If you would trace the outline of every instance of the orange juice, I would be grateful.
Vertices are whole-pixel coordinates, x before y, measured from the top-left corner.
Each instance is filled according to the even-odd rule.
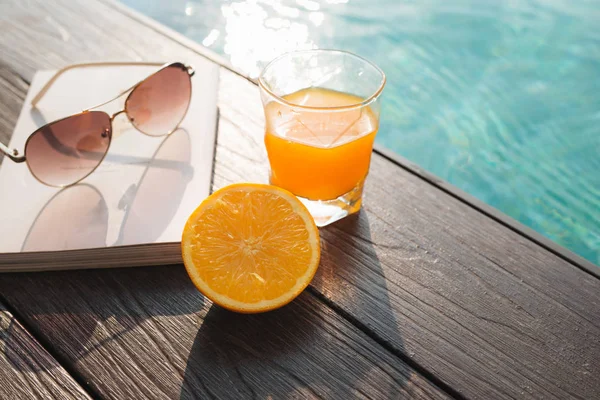
[[[266,126],[265,143],[271,167],[271,183],[288,190],[298,196],[313,200],[330,200],[349,192],[363,181],[368,172],[373,144],[378,127],[378,118],[368,106],[340,110],[327,107],[338,107],[359,104],[365,99],[349,94],[320,88],[307,88],[283,97],[287,102],[304,107],[315,107],[315,109],[296,107],[273,101],[265,106]]]

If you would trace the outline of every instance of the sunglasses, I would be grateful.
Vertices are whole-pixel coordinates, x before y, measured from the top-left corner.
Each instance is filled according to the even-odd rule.
[[[48,82],[31,102],[33,108],[37,104],[59,76],[68,70],[75,68],[93,66],[110,66],[139,65],[162,66],[156,72],[109,100],[76,114],[49,123],[39,128],[30,135],[26,141],[23,155],[16,149],[10,149],[0,142],[0,151],[17,163],[25,162],[33,176],[42,183],[50,186],[65,187],[78,183],[94,172],[104,159],[110,146],[113,130],[112,123],[115,117],[124,113],[135,128],[146,135],[158,137],[168,135],[177,129],[187,113],[191,99],[191,78],[194,74],[192,67],[176,62],[167,64],[143,63],[101,63],[73,65],[58,71]],[[123,109],[111,115],[105,112],[94,110],[119,98],[129,92]]]

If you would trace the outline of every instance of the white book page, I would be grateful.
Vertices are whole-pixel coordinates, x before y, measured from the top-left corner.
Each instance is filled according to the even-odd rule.
[[[113,122],[113,136],[109,150],[102,164],[89,176],[80,183],[63,189],[46,186],[33,177],[25,163],[16,164],[6,157],[0,167],[0,253],[12,253],[42,251],[56,251],[143,244],[180,242],[182,230],[188,217],[210,191],[216,133],[217,115],[218,65],[207,61],[194,66],[196,73],[192,78],[192,99],[187,115],[177,131],[166,137],[150,137],[136,130],[122,113]],[[98,67],[70,70],[58,79],[34,110],[29,103],[55,71],[39,71],[34,77],[9,146],[22,152],[28,136],[45,123],[76,113],[113,97],[158,69],[146,66]],[[110,114],[122,109],[126,95],[114,102],[99,109]]]

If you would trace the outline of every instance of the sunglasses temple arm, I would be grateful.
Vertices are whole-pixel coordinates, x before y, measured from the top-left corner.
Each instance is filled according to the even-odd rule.
[[[59,77],[66,72],[73,69],[89,67],[110,66],[132,66],[136,65],[149,66],[161,66],[165,63],[147,62],[95,62],[97,63],[92,63],[74,64],[63,68],[57,71],[52,77],[36,95],[31,102],[31,107],[36,107],[37,104],[43,97],[50,88]]]
[[[25,161],[26,160],[25,156],[20,155],[17,149],[11,149],[4,145],[4,144],[0,143],[0,152],[3,153],[13,161],[17,163],[20,163]]]

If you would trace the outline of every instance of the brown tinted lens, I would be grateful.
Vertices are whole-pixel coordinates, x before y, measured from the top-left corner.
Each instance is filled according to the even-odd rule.
[[[187,70],[184,65],[177,63],[165,68],[146,79],[132,91],[127,100],[125,106],[128,116],[135,127],[148,135],[157,136],[165,135],[173,131],[184,118],[190,101],[191,91],[191,81]]]
[[[88,175],[99,165],[107,151],[111,140],[111,119],[105,112],[92,111],[70,117],[45,126],[34,132],[26,144],[25,153],[26,159],[30,169],[37,179],[46,184],[54,186],[65,186],[75,183]]]

